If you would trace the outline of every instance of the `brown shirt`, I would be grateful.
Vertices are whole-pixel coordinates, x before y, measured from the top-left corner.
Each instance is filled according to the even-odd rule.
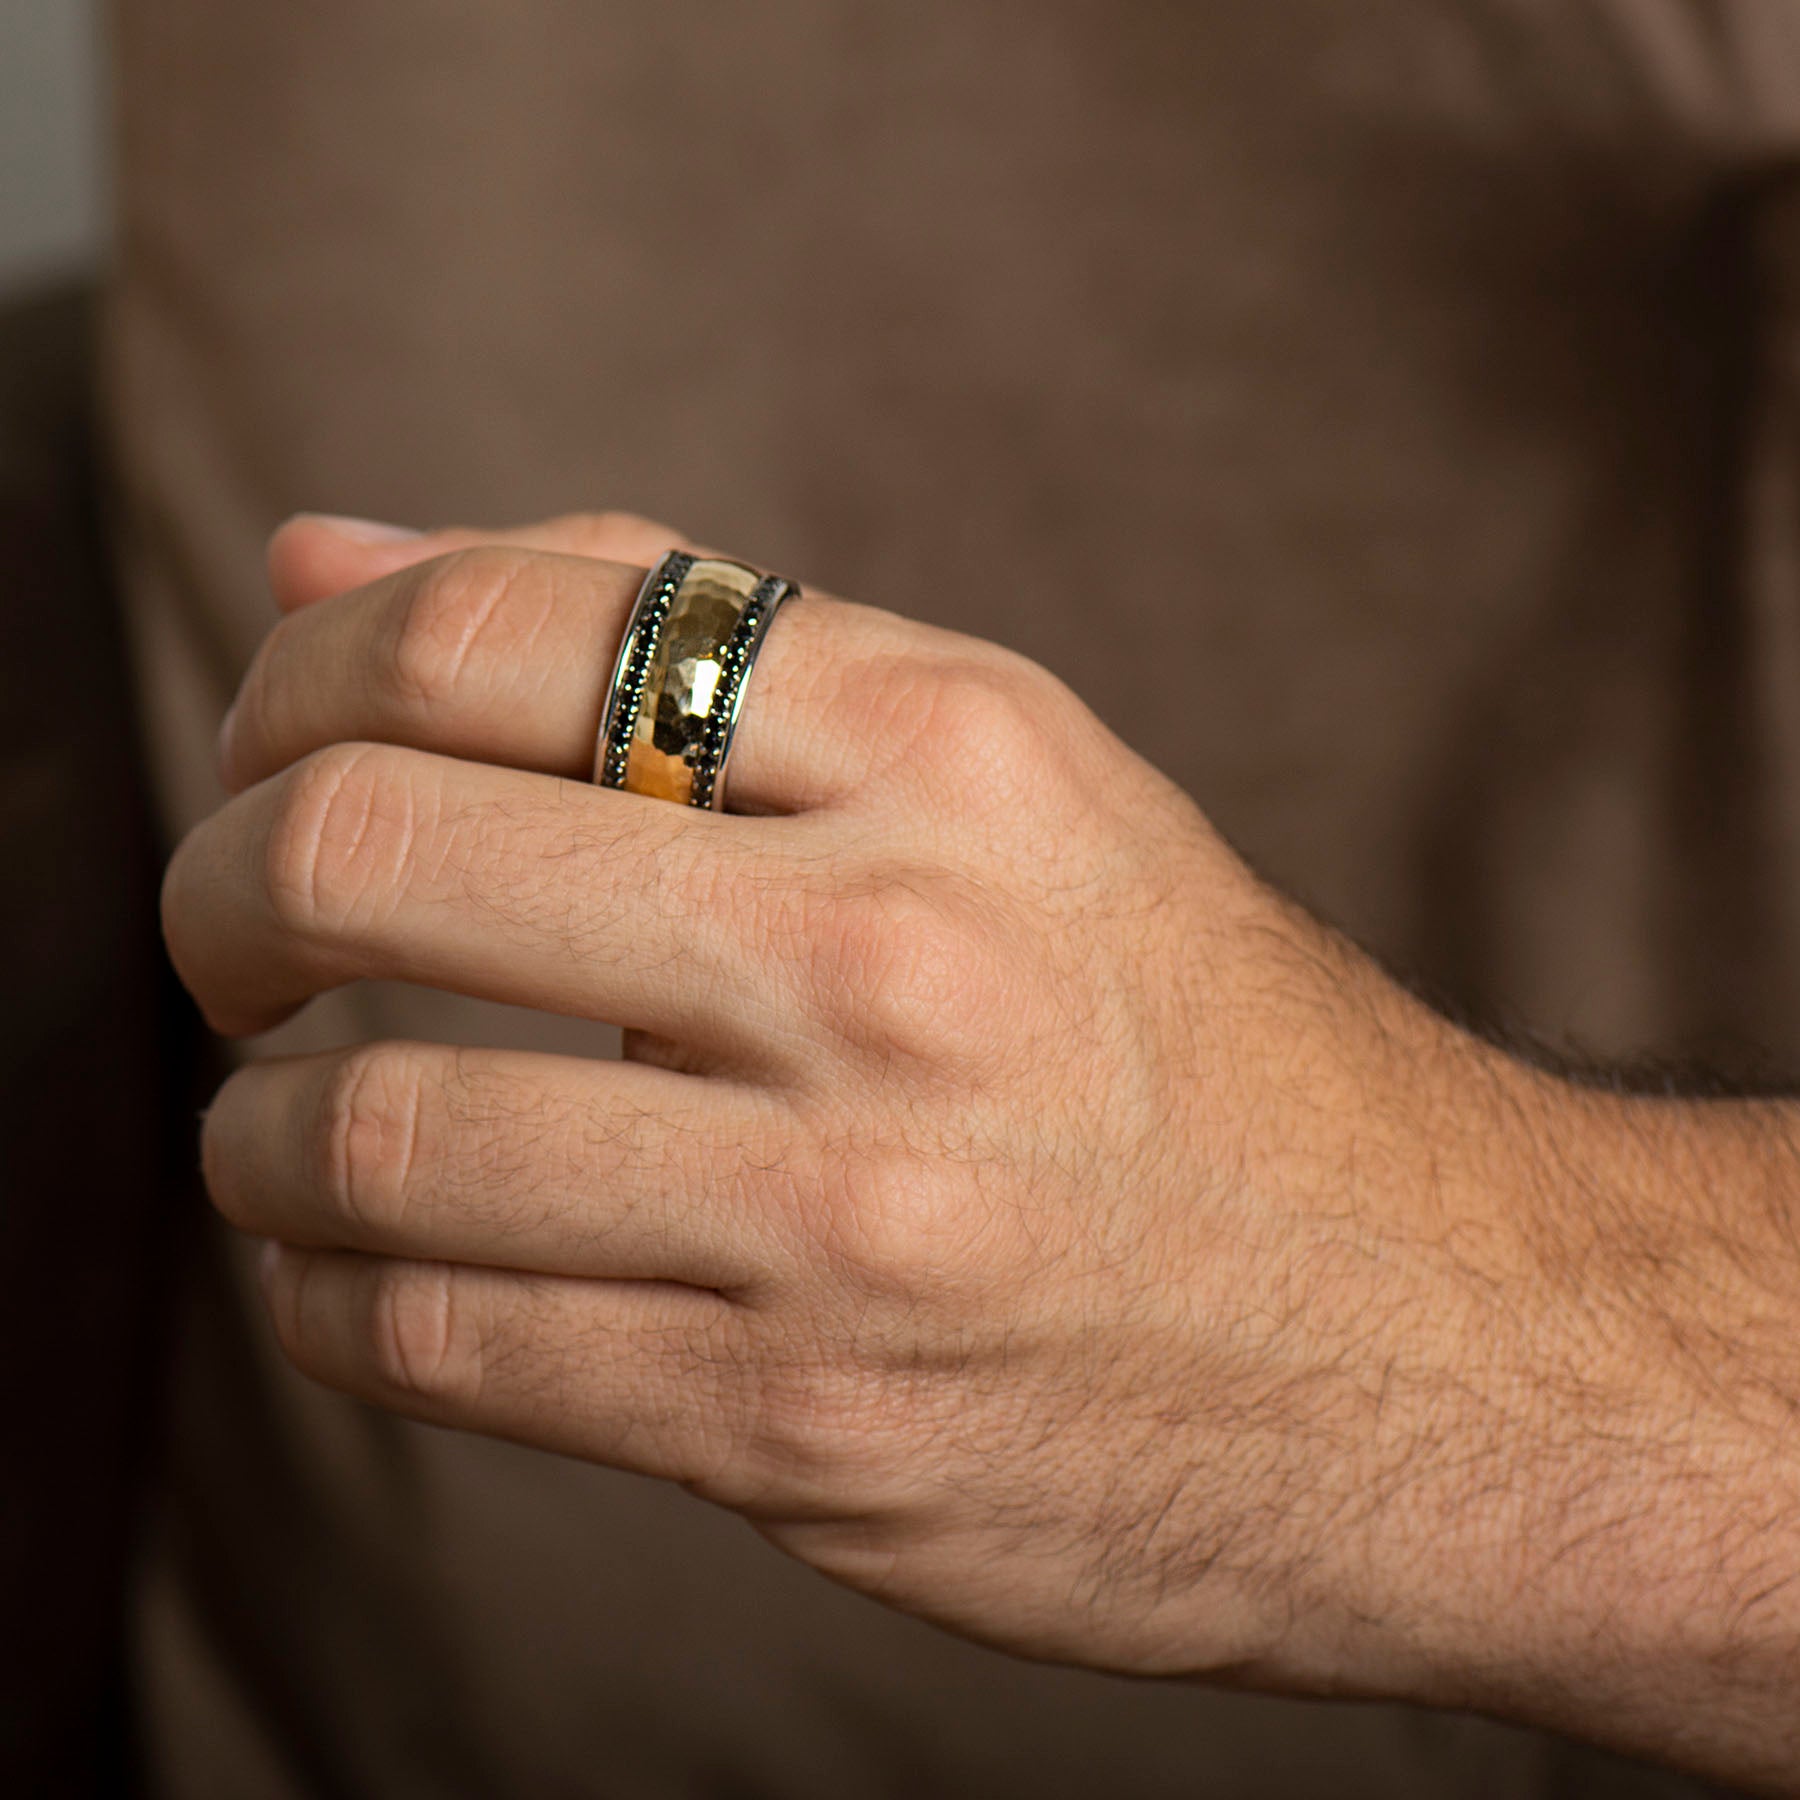
[[[1261,869],[1446,994],[1614,1056],[1695,1049],[1728,1066],[1800,1052],[1800,727],[1792,405],[1800,224],[1786,169],[1800,128],[1800,15],[1781,0],[1379,0],[1250,6],[1200,0],[644,0],[258,5],[239,0],[120,0],[122,248],[107,333],[112,431],[126,499],[120,535],[167,816],[180,827],[212,806],[211,733],[268,616],[260,542],[300,506],[423,523],[512,521],[580,507],[629,506],[834,591],[1003,640],[1047,663],[1198,799]],[[1601,1793],[1603,1760],[1478,1722],[1261,1701],[1023,1665],[890,1615],[782,1560],[736,1521],[645,1481],[391,1420],[309,1387],[277,1359],[222,1230],[192,1294],[175,1440],[138,1612],[142,1707],[166,1792],[205,1795]],[[438,997],[365,989],[323,1005],[290,1043],[390,1032],[595,1047],[593,1035]]]

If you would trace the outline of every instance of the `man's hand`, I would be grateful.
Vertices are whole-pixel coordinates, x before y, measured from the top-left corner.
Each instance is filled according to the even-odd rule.
[[[251,670],[221,749],[234,800],[182,844],[165,888],[166,931],[180,973],[220,1031],[256,1033],[335,984],[383,976],[623,1025],[623,1064],[393,1042],[245,1067],[225,1084],[204,1130],[207,1183],[227,1218],[274,1241],[268,1304],[286,1353],[317,1379],[399,1411],[681,1481],[839,1581],[1005,1647],[1117,1669],[1483,1706],[1766,1779],[1785,1765],[1779,1725],[1670,1719],[1688,1655],[1728,1649],[1694,1622],[1721,1566],[1750,1581],[1727,1510],[1758,1494],[1767,1531],[1795,1504],[1794,1459],[1755,1468],[1763,1414],[1702,1356],[1671,1357],[1666,1328],[1704,1318],[1726,1359],[1734,1320],[1770,1315],[1768,1266],[1741,1245],[1782,1242],[1784,1322],[1797,1320],[1780,1231],[1729,1240],[1666,1190],[1685,1126],[1566,1088],[1453,1030],[1249,874],[1184,798],[1039,667],[993,646],[808,593],[777,616],[748,693],[732,766],[733,817],[590,786],[601,695],[643,565],[676,539],[643,521],[602,517],[496,537],[358,543],[319,520],[290,524],[271,553],[283,618]],[[1793,1639],[1746,1650],[1732,1679],[1762,1695]],[[1766,1588],[1792,1578],[1793,1532],[1759,1539]],[[1769,1333],[1767,1395],[1793,1375]]]

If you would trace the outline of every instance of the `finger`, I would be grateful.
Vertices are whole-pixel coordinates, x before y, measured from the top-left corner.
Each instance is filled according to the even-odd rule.
[[[807,941],[802,870],[771,820],[747,834],[741,821],[597,788],[380,745],[334,745],[242,795],[191,831],[172,860],[163,889],[165,935],[177,969],[215,1028],[232,1035],[266,1029],[319,992],[357,978],[381,977],[653,1031],[768,1063],[798,1028],[786,969]]]
[[[323,1055],[266,1061],[241,1068],[224,1084],[208,1112],[202,1139],[207,1186],[222,1214],[245,1231],[293,1244],[575,1276],[664,1280],[740,1292],[761,1285],[771,1267],[786,1261],[758,1196],[779,1178],[785,1150],[773,1100],[759,1091],[629,1064],[418,1043],[374,1043]]]
[[[302,1371],[334,1388],[415,1418],[523,1441],[547,1449],[669,1479],[700,1482],[716,1475],[739,1441],[750,1377],[740,1310],[719,1295],[654,1283],[601,1283],[435,1263],[406,1262],[352,1253],[280,1248],[269,1251],[264,1278],[270,1317],[283,1350]]]
[[[623,564],[491,546],[435,559],[291,614],[269,635],[253,663],[221,739],[221,765],[228,787],[238,791],[329,742],[378,741],[584,779],[592,775],[606,688],[644,572]],[[919,683],[905,673],[919,665],[927,632],[884,614],[811,595],[782,609],[769,627],[734,743],[730,788],[740,811],[794,811],[822,805],[854,786],[884,746],[870,728],[918,699]]]
[[[277,606],[284,614],[364,585],[407,567],[456,551],[490,545],[589,557],[647,568],[672,548],[704,553],[681,533],[661,523],[622,511],[572,514],[514,528],[487,531],[460,527],[420,532],[372,521],[304,513],[287,520],[271,537],[267,553],[268,575]]]

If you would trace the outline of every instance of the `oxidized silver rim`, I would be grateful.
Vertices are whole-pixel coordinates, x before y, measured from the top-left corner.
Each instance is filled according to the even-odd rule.
[[[675,595],[698,559],[689,553],[671,550],[648,572],[630,612],[606,698],[598,735],[593,779],[596,785],[624,788],[631,736],[635,726],[652,657]]]
[[[774,615],[781,605],[801,592],[797,585],[779,576],[765,576],[746,605],[719,655],[721,674],[711,704],[693,774],[690,804],[721,811],[723,807],[726,765],[752,667]]]

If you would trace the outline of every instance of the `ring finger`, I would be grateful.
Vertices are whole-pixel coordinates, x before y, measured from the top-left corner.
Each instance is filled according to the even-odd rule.
[[[628,565],[491,544],[429,559],[291,613],[274,628],[252,664],[222,739],[221,764],[229,787],[241,790],[330,742],[382,741],[485,762],[586,779],[591,776],[605,691],[643,571]],[[867,766],[868,740],[849,723],[866,723],[868,707],[847,704],[858,670],[893,657],[898,633],[922,630],[877,611],[810,595],[777,615],[758,663],[732,755],[732,794],[742,811],[804,811],[827,803],[855,785]]]

